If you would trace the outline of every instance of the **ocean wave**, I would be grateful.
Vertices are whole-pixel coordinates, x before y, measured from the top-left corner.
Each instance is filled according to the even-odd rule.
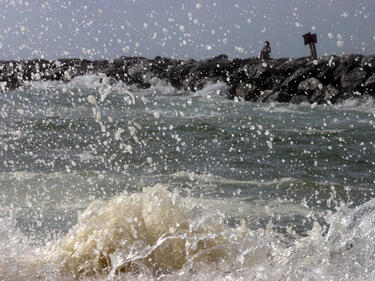
[[[182,197],[161,185],[157,185],[142,192],[129,195],[119,195],[108,201],[94,201],[79,217],[78,223],[64,236],[41,247],[35,247],[17,231],[11,221],[2,219],[1,246],[0,276],[1,280],[213,280],[237,280],[245,278],[249,280],[370,280],[374,277],[375,263],[372,258],[375,253],[372,238],[375,234],[375,200],[370,201],[355,209],[350,209],[343,205],[336,213],[325,213],[329,227],[315,223],[306,237],[300,237],[291,230],[287,230],[286,236],[273,231],[271,225],[255,231],[248,228],[244,220],[234,227],[228,226],[225,222],[225,215],[218,209],[207,206],[200,201]]]

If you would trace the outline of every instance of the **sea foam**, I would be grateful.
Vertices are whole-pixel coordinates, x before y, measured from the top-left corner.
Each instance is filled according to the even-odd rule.
[[[48,264],[59,271],[63,276],[70,275],[77,279],[84,277],[103,276],[115,276],[127,273],[137,274],[146,273],[156,276],[180,270],[196,270],[201,266],[212,266],[220,268],[224,271],[229,270],[235,264],[239,266],[249,262],[246,253],[241,253],[240,248],[236,247],[234,242],[244,234],[242,228],[234,229],[226,227],[220,214],[195,214],[199,217],[194,217],[194,208],[181,201],[181,197],[167,191],[159,185],[141,193],[137,193],[129,196],[120,195],[107,202],[97,201],[91,204],[87,210],[80,215],[77,225],[61,240],[51,243],[40,250],[37,264]],[[243,256],[241,260],[231,259],[239,255]],[[246,240],[241,239],[241,244]]]

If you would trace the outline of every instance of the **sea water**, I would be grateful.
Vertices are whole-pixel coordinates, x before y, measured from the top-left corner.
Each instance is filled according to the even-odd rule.
[[[334,105],[265,103],[261,104],[226,99],[228,89],[223,83],[209,84],[198,92],[179,91],[159,80],[153,80],[151,89],[142,89],[113,82],[103,76],[86,76],[76,78],[69,83],[51,82],[30,83],[22,89],[0,93],[0,280],[375,280],[375,192],[375,106],[372,99],[349,100],[342,104]]]

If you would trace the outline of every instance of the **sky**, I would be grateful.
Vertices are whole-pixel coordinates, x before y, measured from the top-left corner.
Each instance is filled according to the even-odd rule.
[[[66,58],[70,57],[92,59],[112,59],[122,56],[142,56],[150,58],[157,56],[171,57],[180,59],[193,58],[198,60],[225,54],[231,58],[256,56],[265,40],[270,41],[272,49],[272,58],[309,56],[309,48],[303,44],[302,34],[310,32],[318,34],[317,55],[358,53],[363,54],[375,54],[375,0],[214,0],[210,1],[182,0],[19,0],[0,0],[0,60],[41,58],[48,59]]]

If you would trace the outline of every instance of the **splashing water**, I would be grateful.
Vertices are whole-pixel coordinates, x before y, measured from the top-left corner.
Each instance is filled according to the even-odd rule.
[[[0,190],[0,280],[371,280],[375,279],[373,256],[374,216],[374,109],[372,99],[358,103],[348,102],[333,106],[241,103],[225,100],[226,88],[223,84],[211,84],[194,94],[178,91],[154,79],[151,89],[143,90],[114,83],[101,76],[78,77],[67,84],[51,82],[32,84],[22,90],[4,93],[0,100],[2,122],[0,126]]]
[[[204,200],[181,197],[175,193],[167,191],[164,186],[159,185],[128,196],[123,195],[117,196],[109,201],[94,201],[79,217],[78,222],[65,236],[42,247],[30,248],[25,253],[20,233],[10,233],[11,226],[6,225],[8,238],[2,239],[2,254],[14,247],[21,251],[14,257],[8,257],[1,264],[3,280],[51,280],[55,278],[59,280],[81,280],[136,279],[140,278],[170,280],[193,279],[197,280],[215,278],[222,280],[236,280],[240,279],[253,280],[371,280],[374,275],[374,263],[372,258],[375,253],[371,238],[374,233],[375,209],[374,200],[354,210],[342,206],[337,213],[326,215],[330,226],[327,230],[316,224],[305,238],[289,232],[289,238],[272,230],[272,223],[262,230],[252,230],[247,227],[244,220],[236,227],[231,227],[225,223],[225,216],[216,210],[206,207]]]

